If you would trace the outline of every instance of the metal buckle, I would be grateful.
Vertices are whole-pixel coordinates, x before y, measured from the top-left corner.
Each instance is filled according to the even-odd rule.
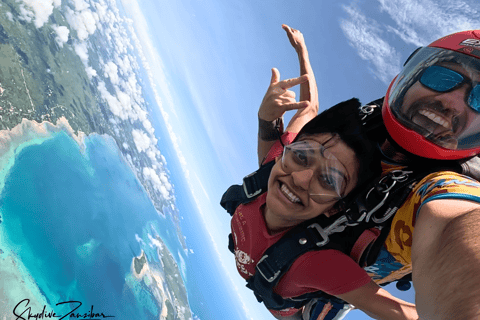
[[[375,105],[368,105],[360,107],[360,116],[362,116],[361,121],[365,120],[370,114],[372,114],[377,106]]]
[[[375,212],[383,206],[389,195],[389,191],[388,191],[386,191],[383,199],[371,210],[368,213],[365,220],[367,223],[371,220],[370,219]],[[368,197],[368,196],[373,189],[373,188],[371,189],[367,195],[367,199]],[[388,189],[389,190],[394,186],[393,185]]]
[[[256,191],[255,192],[250,194],[247,189],[245,181],[246,181],[246,179],[250,177],[256,173],[253,173],[243,178],[243,187],[246,197],[250,199],[256,196],[262,192],[262,189],[260,189]]]
[[[326,234],[328,235],[330,234],[344,231],[346,227],[348,224],[348,218],[344,215],[343,215],[340,217],[333,223],[325,229]]]
[[[280,271],[279,269],[276,273],[275,271],[271,277],[267,277],[261,269],[261,265],[263,262],[268,256],[269,255],[264,255],[259,261],[256,266],[256,268],[267,282],[271,283],[272,282],[277,278],[280,273]],[[273,270],[272,269],[269,265],[266,265],[269,270],[270,268],[270,272],[271,274]],[[267,273],[267,270],[266,271]]]
[[[319,247],[323,246],[328,243],[329,240],[328,235],[325,231],[318,223],[311,224],[313,225],[308,226],[308,228],[315,228],[323,239],[322,241],[318,242],[316,242],[316,245]]]
[[[390,174],[382,178],[379,182],[379,184],[383,182],[385,178],[389,178],[392,180],[392,184],[384,190],[381,191],[385,194],[383,199],[369,212],[367,217],[366,222],[369,222],[370,218],[376,223],[382,223],[391,217],[399,208],[391,208],[385,212],[383,217],[378,218],[373,215],[378,209],[384,205],[388,197],[391,190],[395,185],[398,181],[400,183],[406,181],[408,178],[409,174],[413,173],[413,171],[395,170],[390,172]],[[372,188],[366,196],[367,200],[370,193],[374,188]]]
[[[376,218],[374,215],[372,218],[373,221],[378,224],[382,223],[389,219],[393,214],[395,214],[398,209],[398,207],[393,207],[395,208],[390,208],[385,214],[382,218]]]
[[[409,174],[411,174],[414,172],[412,171],[399,170],[395,170],[391,172],[392,174],[392,180],[399,182],[403,182],[407,180],[409,176]]]

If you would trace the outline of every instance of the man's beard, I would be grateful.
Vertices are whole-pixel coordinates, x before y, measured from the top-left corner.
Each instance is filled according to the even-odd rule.
[[[398,119],[407,127],[415,131],[434,143],[444,148],[453,150],[457,149],[458,143],[458,137],[465,127],[466,121],[465,116],[447,115],[451,111],[447,108],[445,108],[441,102],[427,97],[417,100],[409,106],[405,114]]]

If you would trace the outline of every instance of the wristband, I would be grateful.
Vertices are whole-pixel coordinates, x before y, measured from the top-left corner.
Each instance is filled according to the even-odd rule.
[[[280,136],[283,131],[283,118],[280,117],[272,121],[267,121],[259,118],[259,126],[258,135],[261,140],[266,141],[273,141],[279,139]]]

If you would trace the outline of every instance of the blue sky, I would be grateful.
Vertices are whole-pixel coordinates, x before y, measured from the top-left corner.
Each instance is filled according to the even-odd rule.
[[[0,14],[5,14],[10,23],[31,23],[37,28],[49,28],[60,48],[75,51],[113,115],[109,120],[113,125],[134,124],[133,145],[122,143],[123,149],[135,148],[150,159],[150,166],[133,168],[173,210],[177,203],[183,220],[198,214],[208,237],[201,244],[209,248],[203,253],[196,250],[195,257],[205,255],[210,268],[205,268],[205,278],[215,277],[201,288],[209,303],[210,313],[200,319],[225,319],[225,314],[229,314],[229,319],[267,319],[272,318],[262,305],[258,304],[236,271],[233,257],[227,249],[226,239],[230,229],[229,217],[219,205],[221,194],[232,184],[241,182],[242,177],[256,169],[257,110],[270,81],[272,67],[278,68],[282,79],[298,76],[297,57],[281,27],[284,23],[303,32],[309,49],[311,62],[316,75],[321,110],[355,96],[365,103],[383,96],[391,79],[397,74],[403,62],[414,49],[450,33],[462,30],[480,28],[478,0],[341,0],[337,1],[293,0],[236,1],[208,0],[18,0],[18,10],[11,12],[9,6],[1,5]],[[107,61],[96,61],[89,38],[96,36],[104,38],[109,45]],[[138,78],[139,64],[145,69],[151,88],[142,91],[143,78]],[[151,89],[154,97],[153,113],[147,114],[145,93]],[[169,141],[175,151],[173,162],[169,150],[160,150],[160,142]],[[388,289],[395,295],[413,302],[413,290],[404,294]],[[56,9],[62,10],[65,18],[58,21],[49,18]],[[348,319],[369,319],[359,311],[354,311]],[[121,3],[126,12],[119,12],[117,3]],[[149,120],[158,115],[162,119],[153,123]],[[165,128],[153,128],[162,122]],[[176,177],[169,176],[169,171],[174,172]]]
[[[224,286],[238,293],[238,303],[245,313],[244,319],[267,319],[271,318],[262,305],[258,304],[236,271],[232,255],[228,252],[226,241],[229,230],[229,217],[218,204],[222,194],[229,185],[241,182],[242,177],[256,169],[256,144],[258,107],[268,86],[272,67],[278,68],[282,79],[299,76],[296,55],[281,27],[283,23],[302,31],[306,40],[318,85],[321,110],[354,96],[365,103],[383,96],[391,79],[395,76],[410,53],[416,48],[455,31],[480,28],[478,6],[474,0],[434,1],[421,0],[315,1],[297,1],[271,0],[259,1],[185,0],[165,1],[143,0],[137,2],[124,0],[123,4],[133,20],[133,25],[140,41],[160,113],[164,119],[182,169],[185,180],[210,237],[212,248],[217,256],[218,264],[228,276]],[[370,319],[356,310],[348,319]],[[410,291],[400,297],[413,302],[414,291]]]

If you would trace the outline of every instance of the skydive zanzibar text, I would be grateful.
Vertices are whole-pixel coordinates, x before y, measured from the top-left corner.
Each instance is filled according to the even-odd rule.
[[[102,312],[96,314],[93,310],[93,304],[89,311],[85,313],[75,313],[75,311],[83,304],[79,301],[69,301],[57,303],[56,306],[67,304],[73,304],[74,308],[69,312],[64,315],[58,314],[53,310],[46,310],[46,305],[43,306],[43,311],[36,313],[32,313],[32,308],[28,306],[30,302],[30,299],[24,299],[15,306],[13,310],[13,314],[17,320],[42,319],[57,318],[61,320],[66,318],[98,320],[106,318],[113,318],[116,316],[106,315]]]

